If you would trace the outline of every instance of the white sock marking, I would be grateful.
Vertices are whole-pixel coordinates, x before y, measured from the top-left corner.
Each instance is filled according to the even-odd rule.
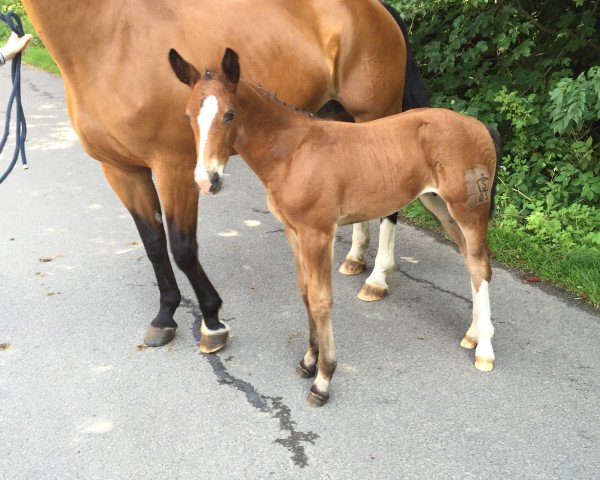
[[[392,269],[395,263],[394,258],[394,253],[396,226],[386,218],[381,223],[378,250],[373,271],[367,279],[365,283],[369,285],[376,285],[387,290],[386,276]]]
[[[370,240],[369,223],[367,222],[353,223],[352,245],[350,250],[346,257],[354,261],[365,264],[364,253],[369,244]]]
[[[474,310],[477,321],[477,328],[478,344],[475,352],[476,356],[484,358],[494,359],[494,354],[491,342],[494,332],[494,328],[491,322],[491,314],[489,298],[488,282],[483,280],[475,296],[474,303]]]

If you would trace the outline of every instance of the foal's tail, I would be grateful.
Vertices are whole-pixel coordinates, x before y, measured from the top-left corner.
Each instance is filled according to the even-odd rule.
[[[495,211],[495,196],[498,179],[498,174],[501,162],[502,154],[502,142],[501,137],[498,131],[490,126],[486,125],[486,127],[494,143],[496,154],[496,165],[495,169],[494,178],[491,191],[491,201],[490,205],[489,218],[491,219]]]
[[[383,5],[392,16],[402,31],[405,40],[407,57],[406,61],[405,80],[402,109],[404,111],[411,109],[430,106],[429,95],[419,73],[418,68],[409,40],[407,27],[396,9],[382,1]]]

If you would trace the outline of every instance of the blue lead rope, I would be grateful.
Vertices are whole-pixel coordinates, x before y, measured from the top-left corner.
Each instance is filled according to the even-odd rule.
[[[12,161],[5,172],[0,178],[0,184],[6,179],[13,169],[17,162],[20,153],[23,167],[28,169],[25,151],[25,141],[27,133],[27,128],[21,100],[20,76],[21,70],[21,53],[18,53],[12,61],[11,69],[12,83],[12,91],[9,100],[6,115],[6,121],[4,134],[0,143],[0,154],[2,151],[8,138],[12,109],[16,102],[16,145]],[[0,14],[0,20],[4,21],[19,37],[23,36],[24,32],[20,18],[13,11],[6,14]]]

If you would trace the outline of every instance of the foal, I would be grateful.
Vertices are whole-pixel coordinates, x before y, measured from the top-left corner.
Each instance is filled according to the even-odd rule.
[[[316,119],[292,109],[261,89],[241,80],[237,53],[227,48],[222,61],[222,71],[201,73],[174,50],[170,50],[170,63],[178,78],[193,89],[187,108],[198,151],[195,179],[203,193],[213,194],[219,191],[230,152],[235,148],[261,180],[267,192],[269,209],[282,223],[294,254],[300,291],[307,310],[310,331],[308,349],[297,370],[304,377],[317,376],[306,399],[310,405],[321,406],[329,398],[329,385],[336,366],[330,314],[332,303],[331,278],[333,243],[338,226],[386,216],[420,197],[441,221],[446,231],[459,247],[470,273],[473,297],[472,323],[461,343],[464,348],[475,348],[475,367],[486,372],[493,368],[494,356],[491,340],[494,331],[490,317],[488,286],[491,277],[490,254],[487,242],[487,226],[492,207],[499,141],[480,121],[445,109],[420,109],[362,124],[350,124]]]

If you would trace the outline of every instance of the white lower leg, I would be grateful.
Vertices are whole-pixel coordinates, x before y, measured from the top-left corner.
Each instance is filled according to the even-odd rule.
[[[316,363],[318,358],[315,351],[309,347],[303,359],[303,362],[305,366],[309,368],[315,366]]]
[[[387,290],[388,286],[386,279],[386,275],[391,272],[395,264],[394,259],[394,253],[396,226],[386,218],[381,223],[378,250],[373,271],[366,281],[366,285],[374,285]]]
[[[220,323],[222,323],[223,327],[216,330],[211,330],[207,328],[203,318],[201,325],[201,335],[205,336],[209,336],[222,335],[222,334],[230,331],[230,327],[225,322],[221,321]]]
[[[369,223],[367,222],[353,223],[352,245],[350,250],[346,257],[346,259],[363,264],[364,266],[365,262],[364,253],[368,246],[370,241]]]
[[[494,359],[494,352],[491,342],[494,332],[494,328],[491,321],[491,315],[489,297],[488,282],[483,280],[475,295],[474,310],[477,317],[476,329],[477,339],[477,345],[475,353],[476,361],[476,367],[482,370],[492,370]]]
[[[333,335],[331,322],[327,322],[329,326],[325,327],[325,332],[321,332],[321,341],[319,347],[319,358],[317,375],[313,385],[316,387],[319,392],[328,393],[331,379],[335,365],[335,359],[336,359],[333,339]]]
[[[478,325],[478,315],[479,311],[475,306],[477,299],[476,300],[477,293],[473,284],[471,280],[472,300],[473,300],[472,317],[472,321],[470,326],[461,342],[461,346],[465,348],[472,349],[476,347],[478,340],[477,323]]]

